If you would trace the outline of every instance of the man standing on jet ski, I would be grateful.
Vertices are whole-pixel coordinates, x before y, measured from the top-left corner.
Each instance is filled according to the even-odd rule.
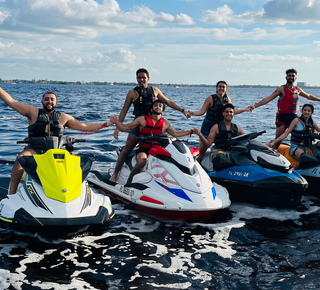
[[[227,155],[227,152],[223,151],[224,150],[219,149],[219,145],[221,145],[225,143],[232,138],[244,134],[244,133],[241,127],[231,122],[234,116],[234,106],[230,103],[226,103],[223,108],[223,115],[224,119],[220,122],[212,127],[209,134],[207,138],[203,136],[200,129],[196,128],[194,129],[193,133],[198,135],[207,148],[211,146],[214,141],[215,145],[212,151],[212,159],[214,159],[217,155],[222,154]],[[198,161],[202,161],[201,160],[204,155],[200,154]]]
[[[147,115],[140,116],[130,123],[124,124],[117,119],[117,116],[112,116],[110,120],[115,123],[118,129],[122,132],[126,132],[133,129],[137,127],[140,132],[140,138],[149,135],[153,135],[162,134],[166,131],[171,135],[175,137],[179,137],[187,135],[192,134],[193,130],[181,131],[175,131],[168,120],[164,119],[162,115],[165,110],[165,106],[161,100],[156,100],[151,104],[151,108],[150,110],[151,116],[146,114]],[[132,179],[135,174],[139,173],[141,168],[145,165],[148,154],[153,145],[154,141],[142,140],[139,143],[139,147],[136,152],[137,157],[137,161],[130,174],[128,178],[127,184],[131,183]]]
[[[263,99],[254,105],[255,108],[259,107],[268,103],[274,99],[279,96],[278,103],[278,109],[276,117],[276,134],[275,138],[278,138],[282,134],[283,134],[293,120],[298,117],[299,107],[300,104],[299,95],[313,101],[320,101],[320,98],[312,95],[305,92],[300,88],[293,85],[297,78],[297,72],[294,68],[286,70],[286,84],[278,88],[269,96]]]
[[[75,130],[87,132],[94,131],[111,125],[114,123],[110,121],[104,123],[96,124],[86,124],[77,120],[72,116],[68,114],[55,111],[56,106],[58,103],[56,95],[51,92],[47,92],[43,95],[42,100],[43,109],[38,109],[37,107],[27,104],[22,103],[14,99],[4,90],[0,86],[0,99],[7,105],[23,116],[28,117],[28,134],[30,138],[35,137],[42,137],[55,136],[60,137],[63,135],[65,127]],[[23,170],[18,161],[17,160],[23,156],[28,156],[40,153],[36,148],[26,147],[17,157],[12,169],[9,190],[9,194],[15,194],[21,178],[23,174]]]
[[[165,104],[174,109],[183,113],[187,118],[188,112],[180,107],[171,100],[164,96],[164,94],[156,87],[148,86],[148,81],[150,80],[149,73],[145,68],[141,68],[137,70],[136,75],[138,86],[128,92],[125,102],[121,111],[118,118],[120,122],[123,122],[130,107],[132,103],[134,107],[133,114],[136,118],[145,114],[148,114],[151,103],[155,100],[158,99],[162,100]],[[118,157],[114,173],[113,174],[110,179],[111,181],[115,182],[118,174],[126,158],[137,144],[136,137],[139,136],[139,127],[130,129],[125,146]],[[113,135],[117,140],[118,138],[119,128],[116,128]]]

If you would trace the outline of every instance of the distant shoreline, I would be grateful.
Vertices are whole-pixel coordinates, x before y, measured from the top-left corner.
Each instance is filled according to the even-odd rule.
[[[0,84],[46,84],[69,85],[105,85],[110,86],[114,85],[121,86],[136,86],[136,83],[126,82],[100,82],[96,81],[88,82],[78,81],[74,82],[64,81],[42,80],[17,80],[19,79],[11,80],[4,80],[0,79]],[[148,83],[151,85],[156,86],[167,87],[165,86],[178,88],[181,87],[215,87],[215,84],[210,85],[204,84],[174,84],[168,83],[170,84],[158,83]],[[229,87],[250,88],[275,88],[279,86],[265,85],[229,85]],[[305,88],[316,88],[314,89],[320,88],[319,86],[299,86]]]

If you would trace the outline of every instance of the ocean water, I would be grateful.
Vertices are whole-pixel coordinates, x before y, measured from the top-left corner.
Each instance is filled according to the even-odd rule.
[[[0,223],[0,289],[172,289],[319,289],[320,285],[320,210],[320,199],[310,196],[304,196],[300,210],[264,208],[242,203],[234,203],[205,223],[165,222],[126,208],[120,204],[114,204],[115,216],[100,229],[89,229],[84,232],[57,233],[35,232],[13,228]],[[132,88],[127,86],[59,85],[15,85],[3,84],[2,87],[18,100],[39,107],[42,94],[47,91],[54,91],[58,97],[58,109],[72,115],[83,122],[105,122],[114,114],[119,114],[127,92]],[[11,165],[5,161],[13,161],[24,146],[15,143],[27,136],[27,120],[0,101],[0,174],[10,175]],[[127,133],[120,133],[120,140],[115,140],[112,135],[114,128],[107,128],[90,134],[84,134],[67,129],[66,134],[80,136],[88,141],[76,145],[75,153],[89,154],[94,160],[93,169],[108,170],[116,160],[116,149],[125,144]],[[251,113],[245,113],[235,116],[234,121],[246,132],[267,130],[258,140],[266,142],[274,138],[276,104],[275,100]],[[159,87],[165,95],[186,109],[198,110],[206,98],[215,91],[215,87]],[[273,92],[274,88],[240,88],[230,87],[229,94],[236,108],[243,108],[260,100]],[[182,114],[167,107],[164,115],[176,130],[185,130],[200,126],[204,117],[193,117],[187,120]],[[315,106],[314,120],[320,122],[317,113],[320,109],[319,102],[312,102]],[[184,139],[190,145],[197,145],[197,136]],[[305,89],[310,93],[320,96],[320,89]],[[132,121],[129,113],[125,122]],[[302,98],[301,104],[309,102]]]

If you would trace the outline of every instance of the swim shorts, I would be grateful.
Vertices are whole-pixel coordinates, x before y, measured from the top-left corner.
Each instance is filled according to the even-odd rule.
[[[287,129],[290,125],[293,120],[298,117],[296,114],[277,114],[276,119],[276,126],[279,127],[282,125]]]

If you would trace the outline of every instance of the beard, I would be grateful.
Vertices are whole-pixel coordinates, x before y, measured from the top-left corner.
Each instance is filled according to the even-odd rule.
[[[51,106],[53,107],[49,109],[44,105],[43,104],[43,108],[46,112],[50,113],[55,110],[56,106]]]
[[[160,113],[153,111],[152,110],[151,114],[160,115],[162,114],[162,112],[158,112]]]

